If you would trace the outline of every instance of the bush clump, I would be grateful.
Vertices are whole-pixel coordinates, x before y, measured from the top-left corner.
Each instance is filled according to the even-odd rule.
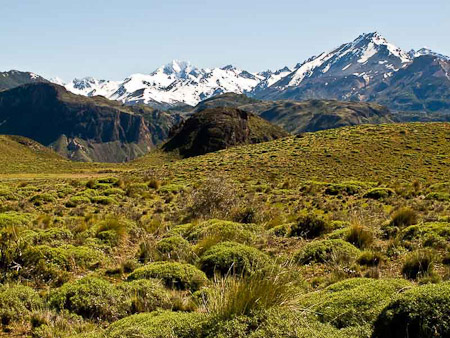
[[[224,242],[213,246],[204,253],[200,259],[200,267],[210,278],[216,273],[223,275],[230,273],[239,274],[248,274],[253,271],[266,265],[269,260],[268,256],[257,249],[246,245],[234,242]]]
[[[197,290],[207,282],[207,279],[204,273],[191,264],[180,263],[176,262],[154,262],[139,268],[135,270],[128,276],[128,280],[149,279],[161,279],[167,287],[184,290],[188,289],[193,290]]]
[[[373,242],[374,240],[374,236],[372,231],[366,227],[363,226],[358,224],[355,224],[350,227],[348,232],[345,238],[348,242],[361,249],[369,247]]]
[[[378,338],[404,337],[415,338],[438,337],[446,337],[450,336],[450,283],[446,282],[441,284],[430,284],[410,289],[396,297],[382,312],[375,323],[375,327],[373,337]]]
[[[38,293],[28,286],[18,285],[7,285],[3,286],[0,286],[0,320],[3,325],[7,325],[14,321],[24,321],[30,319],[32,312],[42,308],[43,302]]]
[[[156,255],[155,260],[179,260],[188,259],[192,255],[192,251],[189,242],[181,236],[169,236],[171,237],[164,238],[157,242],[155,247]]]
[[[373,188],[366,192],[363,197],[366,198],[375,199],[377,200],[384,199],[391,196],[395,194],[394,190],[393,190],[389,188]]]
[[[295,254],[295,259],[299,264],[320,263],[324,263],[339,260],[351,260],[359,256],[360,250],[353,245],[341,239],[331,239],[327,240],[320,240],[309,243]]]
[[[112,284],[105,280],[94,277],[85,277],[74,282],[66,283],[61,287],[52,291],[49,296],[49,305],[59,311],[68,310],[81,316],[87,319],[98,320],[115,320],[124,316],[129,308],[129,304],[124,301],[123,293]]]
[[[409,208],[402,208],[398,210],[392,215],[392,217],[390,223],[390,225],[399,227],[401,228],[413,225],[417,223],[418,219],[417,214],[413,209]]]
[[[123,338],[148,337],[163,338],[167,337],[190,338],[202,337],[207,323],[207,318],[205,314],[197,313],[176,312],[166,311],[156,311],[149,313],[137,314],[122,319],[110,325],[106,331],[106,336],[112,338]]]
[[[357,263],[363,266],[374,267],[378,266],[382,263],[384,259],[383,255],[379,252],[371,251],[363,251],[360,255],[357,260]]]
[[[143,279],[139,280],[135,280],[118,284],[118,289],[122,291],[125,297],[130,300],[130,312],[133,313],[150,312],[159,308],[168,309],[171,307],[171,300],[170,295],[159,280],[152,280]]]
[[[421,241],[422,246],[445,246],[450,239],[450,223],[442,222],[432,222],[428,223],[420,224],[416,225],[412,225],[403,230],[400,234],[400,238],[405,241]]]
[[[289,236],[294,237],[300,237],[310,239],[318,237],[330,231],[332,228],[331,224],[325,219],[312,214],[308,215],[299,217],[296,223],[293,224],[290,229]]]
[[[399,291],[410,286],[410,283],[402,279],[393,279],[379,280],[367,278],[352,278],[333,284],[321,291],[307,294],[301,298],[300,304],[314,313],[321,322],[329,323],[338,328],[342,328],[352,326],[361,326],[374,322],[382,311],[389,303],[394,295]]]

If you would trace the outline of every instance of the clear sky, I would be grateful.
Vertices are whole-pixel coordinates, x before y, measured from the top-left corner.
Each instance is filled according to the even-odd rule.
[[[195,0],[106,0],[0,0],[1,15],[0,24],[0,70],[18,69],[32,71],[47,77],[59,76],[65,80],[89,75],[99,78],[119,80],[135,72],[148,73],[173,59],[187,60],[200,67],[213,67],[231,64],[250,71],[281,68],[285,65],[291,66],[321,52],[352,40],[364,32],[378,31],[391,42],[406,50],[426,46],[450,56],[450,0],[237,0],[217,1]]]

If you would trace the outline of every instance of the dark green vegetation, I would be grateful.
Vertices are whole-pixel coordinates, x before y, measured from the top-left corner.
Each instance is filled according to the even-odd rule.
[[[287,136],[287,132],[252,114],[242,110],[224,107],[220,108],[207,109],[196,113],[179,126],[174,135],[162,148],[166,151],[175,151],[183,157],[188,157],[200,155],[242,144],[253,144],[268,141]]]
[[[120,162],[130,160],[145,154],[152,148],[166,138],[170,129],[179,122],[179,118],[170,114],[160,112],[148,107],[127,107],[99,96],[91,98],[75,95],[68,92],[62,87],[54,84],[44,83],[37,83],[22,86],[0,93],[0,119],[4,122],[0,123],[0,133],[5,134],[26,136],[47,146],[51,147],[60,154],[70,159],[80,161],[91,161]]]
[[[0,308],[1,330],[7,336],[64,337],[357,337],[424,337],[449,335],[450,221],[450,125],[443,123],[358,126],[303,134],[257,144],[247,144],[196,157],[177,159],[157,151],[127,164],[76,163],[68,161],[28,139],[5,136],[0,138],[0,156],[9,160],[0,162]]]
[[[249,98],[244,95],[234,94],[229,93],[211,98],[200,103],[195,107],[194,111],[198,111],[221,106],[238,108],[253,113],[274,124],[281,127],[291,133],[297,134],[303,132],[308,132],[354,125],[365,124],[371,124],[390,123],[397,120],[386,107],[374,103],[356,102],[348,102],[332,100],[316,100],[296,101],[292,100],[264,101]]]

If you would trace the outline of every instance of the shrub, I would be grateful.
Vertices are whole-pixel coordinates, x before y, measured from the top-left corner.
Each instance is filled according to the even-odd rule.
[[[269,260],[268,256],[255,248],[234,242],[224,242],[213,246],[202,255],[200,262],[201,269],[209,276],[213,276],[216,272],[224,275],[228,273],[241,274],[248,274],[258,268],[265,266]]]
[[[124,316],[130,305],[125,302],[121,291],[115,288],[112,284],[105,280],[93,277],[85,277],[75,282],[67,283],[58,289],[53,290],[49,296],[49,302],[50,306],[60,311],[66,309],[88,319],[99,320],[113,320]]]
[[[400,233],[400,238],[404,241],[416,241],[420,240],[423,246],[445,246],[450,239],[450,223],[442,222],[431,222],[422,224],[409,226]]]
[[[176,260],[189,259],[192,255],[192,251],[189,242],[181,236],[172,236],[170,237],[164,238],[157,242],[155,249],[156,253],[156,259],[161,260]]]
[[[186,289],[197,290],[207,282],[207,278],[203,272],[199,270],[193,265],[175,262],[154,262],[135,270],[128,276],[128,280],[147,279],[157,278],[162,280],[167,287],[184,290]]]
[[[100,239],[107,244],[112,245],[110,246],[115,246],[125,239],[128,233],[129,229],[133,227],[133,223],[128,223],[113,216],[107,216],[106,219],[97,224],[94,228],[96,232],[95,236]]]
[[[402,272],[405,277],[409,279],[415,279],[417,278],[432,275],[433,271],[434,254],[429,250],[419,250],[412,253],[407,256],[404,263],[402,268]]]
[[[440,192],[435,192],[427,194],[426,199],[431,200],[444,201],[442,202],[449,201],[450,201],[450,193]]]
[[[130,299],[131,306],[130,311],[131,313],[150,312],[160,308],[168,309],[171,307],[170,296],[159,280],[150,280],[143,279],[139,280],[135,280],[118,284],[118,289],[121,290],[126,298]]]
[[[416,212],[412,209],[410,208],[401,208],[393,214],[390,223],[390,225],[399,227],[401,228],[416,224],[417,222],[417,216]]]
[[[98,204],[104,205],[108,205],[117,203],[115,199],[111,197],[101,195],[99,196],[93,196],[91,199],[92,202]]]
[[[161,182],[159,180],[155,179],[151,179],[148,183],[148,187],[152,189],[157,190],[160,188],[161,184]]]
[[[360,255],[357,260],[358,264],[365,266],[371,267],[375,267],[380,265],[384,259],[383,255],[379,252],[369,251],[365,251],[360,254]]]
[[[398,292],[406,287],[410,287],[410,283],[401,279],[392,279],[380,280],[365,278],[352,278],[333,284],[321,291],[314,293],[308,293],[299,300],[301,306],[316,314],[318,319],[322,322],[329,323],[339,328],[354,326],[360,326],[373,323],[384,308],[388,305],[392,298]]]
[[[294,256],[296,261],[300,264],[307,264],[315,262],[318,263],[324,263],[329,262],[336,259],[351,260],[357,257],[360,253],[359,249],[347,242],[340,239],[331,239],[329,240],[321,240],[312,242],[307,244],[304,248],[298,251]]]
[[[325,190],[325,194],[332,195],[337,195],[341,194],[354,195],[358,193],[360,189],[360,187],[356,185],[352,184],[329,184]]]
[[[395,194],[395,193],[392,189],[386,188],[373,188],[366,192],[363,197],[365,198],[369,198],[378,200],[380,199],[384,199],[391,196]]]
[[[133,315],[122,319],[110,325],[106,332],[106,336],[112,338],[123,338],[148,337],[163,338],[167,337],[190,338],[198,338],[202,337],[207,323],[207,319],[206,315],[199,313],[173,312],[169,311],[155,311],[157,312],[146,313]]]
[[[31,214],[18,213],[14,212],[7,212],[5,213],[0,213],[0,229],[8,227],[11,227],[24,226],[30,223],[32,216]]]
[[[37,194],[30,198],[30,202],[37,206],[39,206],[45,203],[52,203],[56,201],[56,196],[52,194],[47,193],[43,193],[41,194]]]
[[[290,231],[289,236],[294,237],[300,237],[310,239],[315,238],[330,231],[331,229],[331,225],[328,221],[321,217],[319,217],[313,214],[309,214],[311,215],[303,216],[299,217],[296,223],[292,225]]]
[[[373,242],[374,240],[374,236],[372,231],[365,227],[358,224],[355,224],[350,227],[348,234],[347,234],[345,239],[350,243],[361,249],[369,247]]]
[[[191,226],[185,235],[188,240],[193,241],[197,241],[209,237],[216,237],[218,242],[223,241],[233,241],[243,243],[248,243],[255,240],[255,233],[262,231],[261,227],[254,224],[246,224],[228,221],[213,219]]]
[[[71,208],[76,207],[83,204],[87,204],[91,202],[90,198],[89,198],[85,196],[73,196],[66,202],[66,206]]]
[[[441,284],[431,284],[413,288],[401,294],[393,300],[390,303],[379,316],[376,322],[373,337],[376,338],[381,337],[385,338],[404,337],[414,338],[437,337],[446,337],[450,336],[450,283],[443,283]]]
[[[29,287],[21,285],[9,285],[0,287],[0,317],[2,325],[7,325],[13,321],[20,321],[29,320],[33,311],[40,309],[43,305],[43,303],[37,292]]]

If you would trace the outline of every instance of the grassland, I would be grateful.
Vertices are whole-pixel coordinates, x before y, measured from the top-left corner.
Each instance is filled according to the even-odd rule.
[[[349,127],[302,135],[254,145],[242,146],[183,160],[157,151],[127,164],[91,164],[70,162],[34,144],[8,137],[0,138],[0,167],[0,316],[3,335],[46,337],[249,337],[396,337],[408,334],[412,337],[445,336],[450,334],[450,246],[450,124],[431,123]]]

